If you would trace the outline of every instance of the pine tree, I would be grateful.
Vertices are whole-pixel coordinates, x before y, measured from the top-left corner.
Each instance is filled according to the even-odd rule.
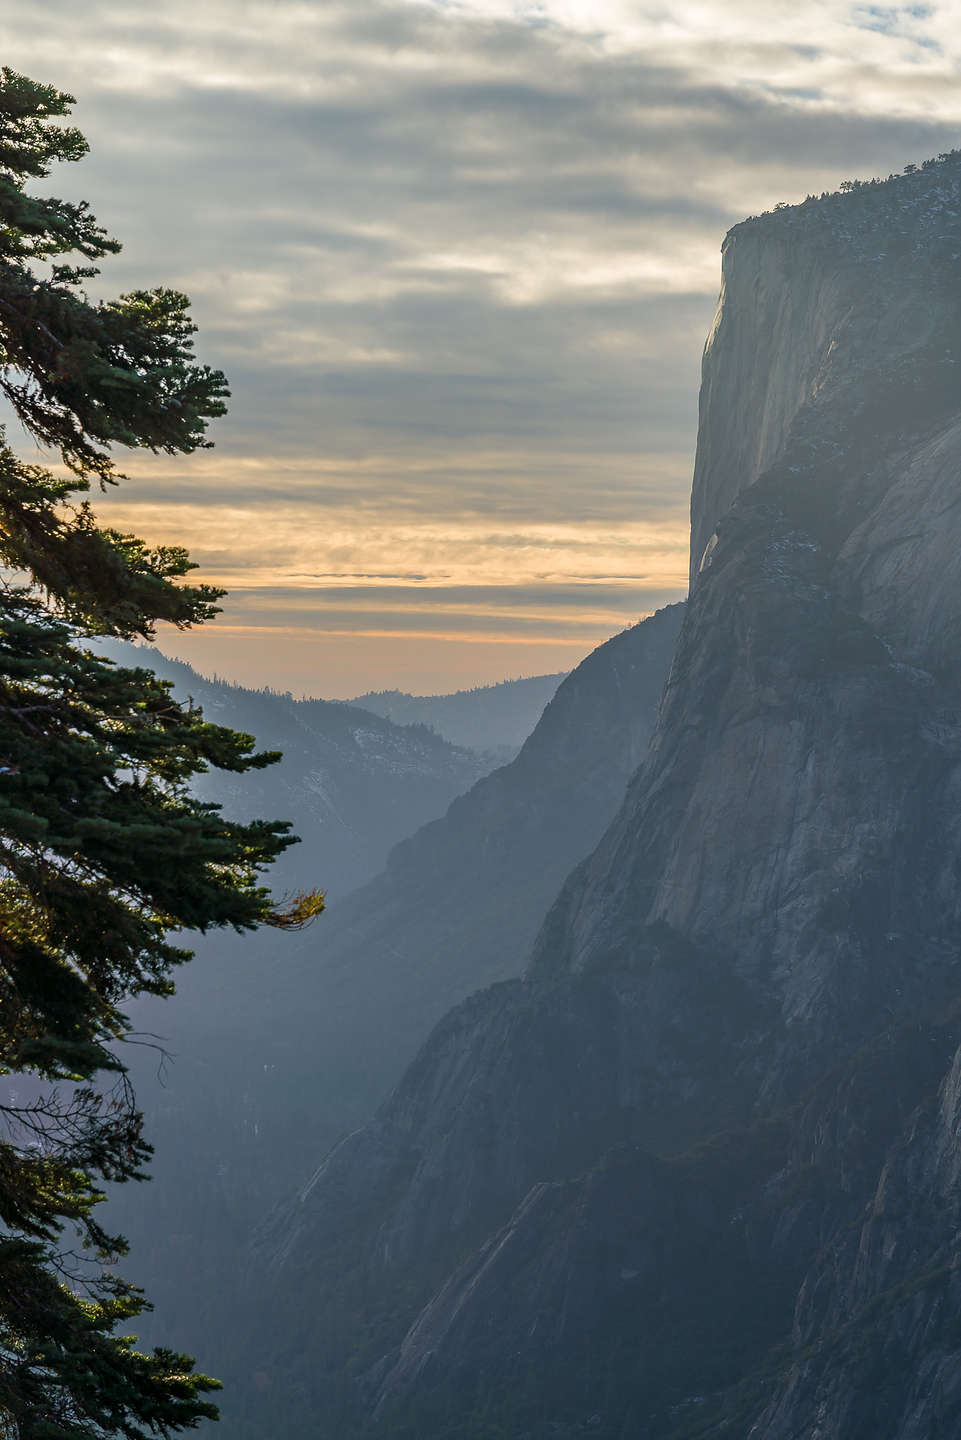
[[[15,1440],[91,1440],[95,1437],[169,1435],[217,1412],[204,1395],[217,1386],[184,1356],[162,1349],[145,1356],[121,1334],[145,1302],[113,1269],[125,1244],[96,1220],[103,1184],[140,1177],[150,1152],[121,1057],[128,1026],[123,1004],[137,993],[170,995],[174,968],[191,957],[170,933],[219,926],[302,925],[323,906],[319,894],[302,895],[281,912],[261,882],[261,872],[292,840],[286,822],[233,823],[191,795],[190,780],[211,765],[236,772],[270,764],[277,756],[255,752],[253,739],[209,723],[146,670],[115,666],[90,649],[90,636],[151,637],[158,619],[186,628],[214,615],[221,591],[184,581],[192,567],[183,548],[156,548],[99,524],[88,500],[91,485],[116,485],[115,447],[185,454],[207,445],[206,423],[225,412],[224,375],[195,362],[187,297],[164,288],[94,303],[84,292],[99,260],[118,249],[84,205],[28,195],[25,186],[46,176],[54,161],[78,161],[88,148],[80,132],[64,123],[73,98],[4,69],[0,73],[0,388],[27,431],[56,462],[52,470],[21,461],[0,434],[0,1077],[0,1279],[0,1435]]]

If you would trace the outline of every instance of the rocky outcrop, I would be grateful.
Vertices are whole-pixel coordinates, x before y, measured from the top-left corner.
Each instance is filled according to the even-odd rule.
[[[476,997],[441,1023],[376,1121],[338,1146],[260,1240],[270,1277],[258,1293],[275,1317],[283,1300],[307,1313],[309,1366],[283,1368],[303,1389],[284,1417],[290,1434],[363,1435],[678,1437],[741,1435],[757,1440],[930,1440],[958,1429],[958,1081],[961,999],[961,673],[950,641],[956,632],[959,471],[961,316],[961,154],[909,174],[745,223],[726,241],[724,295],[706,355],[692,518],[693,589],[651,747],[608,833],[568,880],[540,932],[525,978]]]

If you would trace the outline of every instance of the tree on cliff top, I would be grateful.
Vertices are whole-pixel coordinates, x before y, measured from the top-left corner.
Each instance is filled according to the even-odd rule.
[[[278,912],[259,874],[292,840],[285,822],[232,823],[190,795],[189,780],[211,766],[239,772],[271,763],[275,755],[254,753],[252,738],[209,723],[146,670],[115,667],[84,647],[86,636],[150,637],[157,619],[188,627],[212,616],[221,591],[183,582],[191,564],[182,548],[156,547],[99,525],[86,498],[91,482],[118,483],[111,452],[118,445],[174,454],[204,447],[207,421],[225,412],[225,377],[194,361],[186,296],[162,288],[96,304],[83,293],[96,261],[118,249],[84,205],[27,195],[26,183],[46,176],[53,161],[78,161],[88,148],[80,132],[62,123],[73,98],[4,69],[0,73],[0,388],[29,434],[59,461],[55,472],[20,461],[0,433],[0,1077],[0,1302],[0,1436],[18,1440],[90,1440],[94,1437],[168,1435],[217,1412],[202,1395],[217,1385],[172,1350],[137,1353],[132,1340],[114,1334],[143,1308],[142,1298],[112,1268],[125,1246],[95,1219],[103,1182],[137,1179],[150,1152],[117,1049],[128,1029],[123,1003],[136,993],[170,994],[172,970],[191,955],[167,938],[173,930],[303,924],[323,906],[320,895],[305,895]]]

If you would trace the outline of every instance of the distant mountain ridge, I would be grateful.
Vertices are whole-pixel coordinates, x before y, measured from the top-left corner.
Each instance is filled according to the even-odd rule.
[[[365,709],[401,725],[425,724],[453,744],[483,752],[516,752],[525,741],[568,672],[520,678],[435,696],[414,695],[396,690],[369,692],[345,703]],[[502,757],[504,763],[513,756],[509,753]]]
[[[359,886],[382,868],[393,845],[445,811],[450,802],[492,767],[473,750],[454,746],[424,725],[400,725],[359,707],[320,699],[297,700],[269,689],[255,690],[199,675],[189,664],[167,657],[154,647],[104,640],[99,647],[119,663],[147,668],[173,684],[177,698],[191,698],[211,721],[254,735],[259,749],[282,750],[283,760],[268,769],[238,776],[214,771],[197,781],[196,792],[223,805],[227,814],[242,819],[277,818],[290,820],[302,843],[289,850],[273,872],[275,886],[323,888],[330,900]]]

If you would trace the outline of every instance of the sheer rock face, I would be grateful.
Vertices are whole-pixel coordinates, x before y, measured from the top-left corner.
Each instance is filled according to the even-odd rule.
[[[693,622],[682,635],[650,760],[631,788],[628,801],[595,853],[571,878],[539,937],[530,974],[545,980],[631,955],[643,928],[662,925],[724,961],[749,989],[772,1004],[770,1042],[782,1059],[813,1060],[814,1047],[871,1033],[880,1005],[891,1002],[881,977],[899,986],[905,1004],[955,979],[951,928],[958,911],[957,878],[960,737],[953,697],[928,673],[893,659],[875,634],[839,605],[824,549],[768,511],[744,509],[728,527],[710,582],[701,585],[691,605]],[[777,1091],[789,1078],[781,1063],[765,1062],[764,1087]]]
[[[343,1341],[315,1302],[308,1407],[321,1434],[338,1434],[337,1378],[347,1352],[368,1378],[348,1392],[373,1433],[478,1437],[494,1433],[650,1437],[749,1435],[755,1440],[929,1440],[961,1429],[958,1271],[961,1061],[961,674],[957,659],[961,517],[961,285],[961,156],[914,174],[745,223],[727,239],[723,298],[706,355],[692,521],[693,590],[649,753],[607,835],[570,877],[541,929],[525,979],[476,997],[441,1023],[374,1124],[337,1148],[264,1240],[277,1287],[330,1288],[340,1312],[357,1315],[365,1340]]]
[[[952,161],[886,186],[872,186],[798,206],[734,227],[723,246],[721,295],[704,354],[697,453],[692,494],[691,578],[693,590],[711,536],[736,499],[807,437],[839,459],[868,434],[885,431],[892,442],[916,429],[898,469],[867,473],[858,461],[837,467],[824,497],[836,539],[868,522],[855,544],[863,554],[883,550],[893,509],[872,513],[892,486],[927,505],[931,463],[922,453],[952,419],[949,396],[961,382],[954,369],[960,360],[956,294],[958,161]],[[797,502],[819,478],[800,467],[792,484]],[[913,451],[920,450],[918,473],[910,474]],[[821,413],[834,411],[827,426],[817,423]]]
[[[934,426],[931,434],[905,451],[898,473],[877,508],[847,536],[838,561],[861,615],[909,661],[939,670],[956,668],[961,627],[961,549],[958,544],[961,503],[961,421],[955,418]]]

